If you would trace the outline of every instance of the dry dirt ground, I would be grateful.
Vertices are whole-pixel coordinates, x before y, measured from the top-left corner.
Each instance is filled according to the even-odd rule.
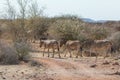
[[[46,53],[44,58],[42,55],[40,51],[42,49],[39,49],[39,45],[35,44],[33,48],[37,51],[35,51],[30,53],[31,57],[32,55],[32,60],[37,61],[37,63],[40,63],[40,65],[31,66],[30,63],[27,63],[21,62],[21,64],[17,65],[0,65],[0,80],[119,80],[120,78],[120,68],[119,70],[120,64],[120,59],[116,60],[112,58],[108,58],[105,60],[102,59],[104,58],[99,58],[97,62],[95,62],[95,58],[94,57],[92,58],[87,57],[79,58],[69,58],[68,55],[65,59],[64,57],[60,59],[58,57],[56,53],[55,58],[48,58]]]

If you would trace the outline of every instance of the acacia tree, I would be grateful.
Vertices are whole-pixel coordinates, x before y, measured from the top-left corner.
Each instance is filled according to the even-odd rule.
[[[9,30],[12,36],[12,40],[14,41],[18,41],[25,36],[22,35],[26,33],[23,33],[26,31],[24,30],[25,24],[25,17],[26,7],[28,0],[17,0],[18,5],[15,6],[19,6],[19,9],[15,9],[15,8],[14,4],[13,6],[10,0],[6,0],[6,7],[7,7],[5,15],[7,20],[8,20],[8,24],[7,22]],[[17,22],[19,19],[19,23]],[[20,13],[15,12],[17,11]]]
[[[44,7],[40,8],[35,0],[32,4],[31,2],[31,5],[29,7],[29,12],[28,16],[29,18],[28,22],[29,30],[30,30],[32,35],[30,36],[33,38],[38,39],[43,35],[45,34],[43,33],[47,31],[45,30],[47,30],[49,25],[49,21],[48,18],[43,17],[43,12],[45,8]]]
[[[15,6],[12,5],[10,1],[11,0],[6,0],[7,10],[6,12],[7,18],[8,19],[11,21],[8,23],[12,25],[8,25],[10,29],[10,33],[11,32],[13,37],[13,41],[19,41],[23,40],[21,41],[26,41],[27,37],[27,33],[28,27],[31,26],[26,24],[28,23],[26,23],[29,17],[33,18],[34,19],[38,17],[42,11],[43,10],[39,10],[37,3],[38,2],[34,2],[34,0],[16,0],[18,8],[16,9],[15,10]],[[32,25],[34,24],[32,23],[31,23]]]
[[[18,14],[18,24],[20,29],[20,33],[19,34],[20,40],[26,41],[27,37],[26,39],[27,36],[26,29],[26,22],[25,24],[27,16],[28,6],[31,0],[17,0],[18,5],[19,9]]]
[[[10,0],[6,0],[6,7],[7,5],[6,14],[5,15],[8,20],[15,20],[16,14],[15,8],[11,5]]]
[[[6,16],[3,18],[7,19],[8,23],[7,21],[8,29],[9,33],[10,32],[12,36],[12,40],[14,41],[17,37],[17,30],[15,28],[14,20],[15,20],[17,13],[16,15],[16,11],[14,7],[14,5],[13,7],[10,1],[11,0],[5,0],[6,4],[5,5],[6,7],[5,12],[7,12],[3,15]]]

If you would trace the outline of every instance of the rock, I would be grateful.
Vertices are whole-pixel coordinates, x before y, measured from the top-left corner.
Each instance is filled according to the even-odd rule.
[[[97,66],[98,65],[94,64],[89,67],[93,68]]]
[[[112,67],[111,69],[113,70],[116,69]]]
[[[102,63],[104,64],[102,65],[107,65],[111,63],[107,61],[106,61]]]
[[[38,76],[34,75],[32,76],[35,78]]]
[[[119,65],[119,63],[117,62],[115,62],[111,65]]]
[[[21,74],[24,74],[24,72],[21,72]]]
[[[116,71],[118,72],[113,73],[116,75],[120,75],[120,72]]]
[[[11,76],[14,77],[15,77],[15,75]]]
[[[6,78],[2,76],[3,79],[7,79]]]

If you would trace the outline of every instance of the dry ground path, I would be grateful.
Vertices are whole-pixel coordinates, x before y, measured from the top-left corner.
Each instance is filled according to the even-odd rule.
[[[40,53],[35,53],[33,57],[34,57],[33,59],[41,63],[46,67],[46,71],[45,71],[48,77],[49,77],[55,80],[119,80],[120,76],[118,75],[108,75],[114,73],[115,70],[110,69],[113,68],[108,66],[112,66],[110,64],[106,66],[103,65],[102,67],[102,61],[98,61],[98,63],[95,63],[99,66],[96,68],[91,68],[90,65],[94,64],[94,59],[88,58],[90,59],[86,58],[87,59],[83,58],[78,58],[80,59],[72,58],[66,58],[60,59],[56,57],[57,58],[50,58],[44,57],[46,58],[40,57]],[[91,60],[91,61],[88,60],[92,59]],[[35,56],[36,54],[36,58]]]

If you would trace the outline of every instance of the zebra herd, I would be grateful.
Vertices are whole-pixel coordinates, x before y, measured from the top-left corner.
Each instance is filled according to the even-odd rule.
[[[111,41],[107,40],[88,40],[87,42],[87,40],[83,42],[81,42],[78,40],[50,40],[46,39],[48,40],[40,40],[40,48],[43,47],[43,56],[46,54],[44,54],[46,49],[47,49],[48,57],[50,57],[50,49],[52,49],[52,57],[54,57],[55,51],[56,49],[59,57],[60,59],[61,57],[61,53],[62,53],[64,53],[64,58],[65,57],[66,57],[67,52],[65,52],[65,54],[64,51],[69,51],[68,52],[71,58],[72,56],[72,52],[73,50],[76,51],[76,57],[77,59],[80,55],[82,57],[85,52],[89,53],[89,54],[91,57],[93,52],[94,53],[96,57],[96,58],[104,52],[104,58],[105,58],[109,55],[107,54],[112,52],[112,45],[113,45]],[[63,48],[62,51],[59,49]],[[64,45],[64,49],[63,47]]]

